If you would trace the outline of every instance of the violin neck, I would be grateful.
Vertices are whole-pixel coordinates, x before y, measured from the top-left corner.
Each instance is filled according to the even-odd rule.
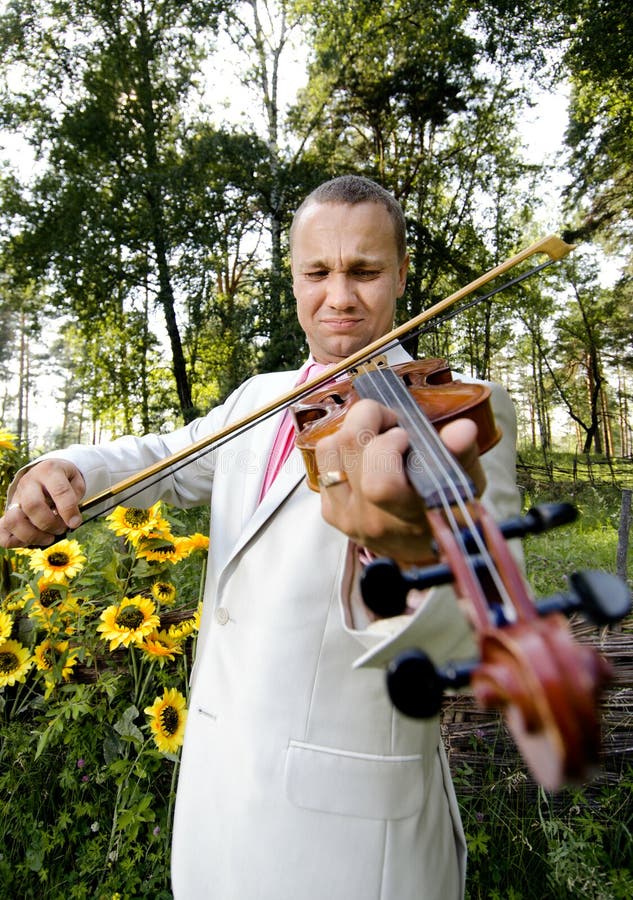
[[[399,425],[405,429],[409,437],[410,447],[406,462],[407,474],[412,485],[429,509],[445,505],[447,500],[452,503],[471,500],[474,496],[474,486],[447,450],[438,433],[410,393],[400,377],[390,368],[368,370],[354,378],[354,389],[361,398],[374,400],[391,409],[396,415]]]

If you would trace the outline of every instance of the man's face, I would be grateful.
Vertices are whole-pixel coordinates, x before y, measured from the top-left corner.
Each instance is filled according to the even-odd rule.
[[[364,202],[353,205],[334,203],[312,203],[302,212],[294,227],[291,258],[294,294],[297,301],[298,320],[306,334],[311,353],[319,363],[338,362],[385,334],[392,328],[396,301],[404,292],[409,257],[399,261],[393,222],[385,207],[379,203]]]

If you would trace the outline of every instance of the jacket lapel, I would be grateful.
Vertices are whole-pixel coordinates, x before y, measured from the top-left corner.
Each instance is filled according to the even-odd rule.
[[[258,451],[255,457],[259,462],[257,470],[244,478],[242,504],[243,528],[226,561],[227,566],[265,523],[306,475],[305,467],[300,451],[293,449],[288,459],[264,497],[261,503],[258,502],[266,467],[282,413],[278,413],[259,424],[257,430]],[[297,371],[280,373],[274,381],[274,387],[269,396],[261,397],[262,404],[290,390],[297,380]]]

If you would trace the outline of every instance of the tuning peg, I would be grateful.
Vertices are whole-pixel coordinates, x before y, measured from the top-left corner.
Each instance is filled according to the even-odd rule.
[[[460,663],[452,663],[441,669],[437,668],[426,654],[418,649],[410,649],[400,654],[391,661],[387,669],[386,679],[388,692],[392,702],[398,710],[409,717],[421,719],[434,717],[440,710],[445,690],[462,687],[469,683],[470,677],[476,666],[476,662]]]
[[[631,594],[625,582],[614,574],[596,570],[584,570],[573,573],[568,577],[572,591],[558,593],[537,601],[536,606],[540,615],[545,615],[551,612],[559,611],[569,616],[576,612],[580,612],[591,622],[600,626],[616,624],[631,611]]]
[[[578,517],[578,509],[568,502],[541,504],[531,508],[524,516],[525,533],[531,533],[536,534],[574,522]]]
[[[403,614],[407,604],[407,595],[410,590],[425,590],[435,586],[451,583],[454,579],[453,572],[447,564],[439,563],[421,568],[413,567],[402,572],[394,561],[385,558],[376,560],[368,564],[361,576],[360,585],[364,603],[377,615],[383,619]],[[486,564],[479,555],[470,555],[469,562],[477,575],[486,571]]]
[[[361,577],[361,590],[364,602],[374,613],[384,619],[399,615],[405,611],[407,594],[411,589],[424,590],[434,586],[451,583],[454,577],[450,567],[442,562],[421,568],[414,567],[402,572],[391,559],[378,559],[368,564]],[[506,539],[522,537],[530,533],[539,533],[574,521],[578,514],[576,508],[568,503],[552,503],[532,507],[525,516],[512,517],[499,524],[500,530]],[[469,561],[478,574],[485,569],[485,565],[478,553],[480,546],[471,532],[465,530],[462,534],[463,548],[469,555]]]
[[[512,517],[499,523],[499,528],[505,539],[522,538],[529,534],[539,534],[554,528],[569,524],[578,517],[578,510],[571,504],[566,502],[558,503],[541,504],[532,508],[523,516]],[[465,531],[462,536],[463,541],[466,551],[472,553],[478,549],[477,543],[471,532]]]
[[[453,580],[453,575],[449,567],[443,563],[419,569],[413,569],[403,572],[394,561],[386,558],[371,561],[362,573],[360,584],[364,603],[377,615],[382,618],[388,618],[402,614],[406,608],[407,593],[414,588],[422,590],[435,585],[449,583]]]

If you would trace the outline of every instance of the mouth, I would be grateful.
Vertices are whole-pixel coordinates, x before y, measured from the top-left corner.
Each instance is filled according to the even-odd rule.
[[[363,320],[359,318],[337,318],[335,319],[328,319],[322,320],[322,325],[335,332],[341,332],[354,330]]]

